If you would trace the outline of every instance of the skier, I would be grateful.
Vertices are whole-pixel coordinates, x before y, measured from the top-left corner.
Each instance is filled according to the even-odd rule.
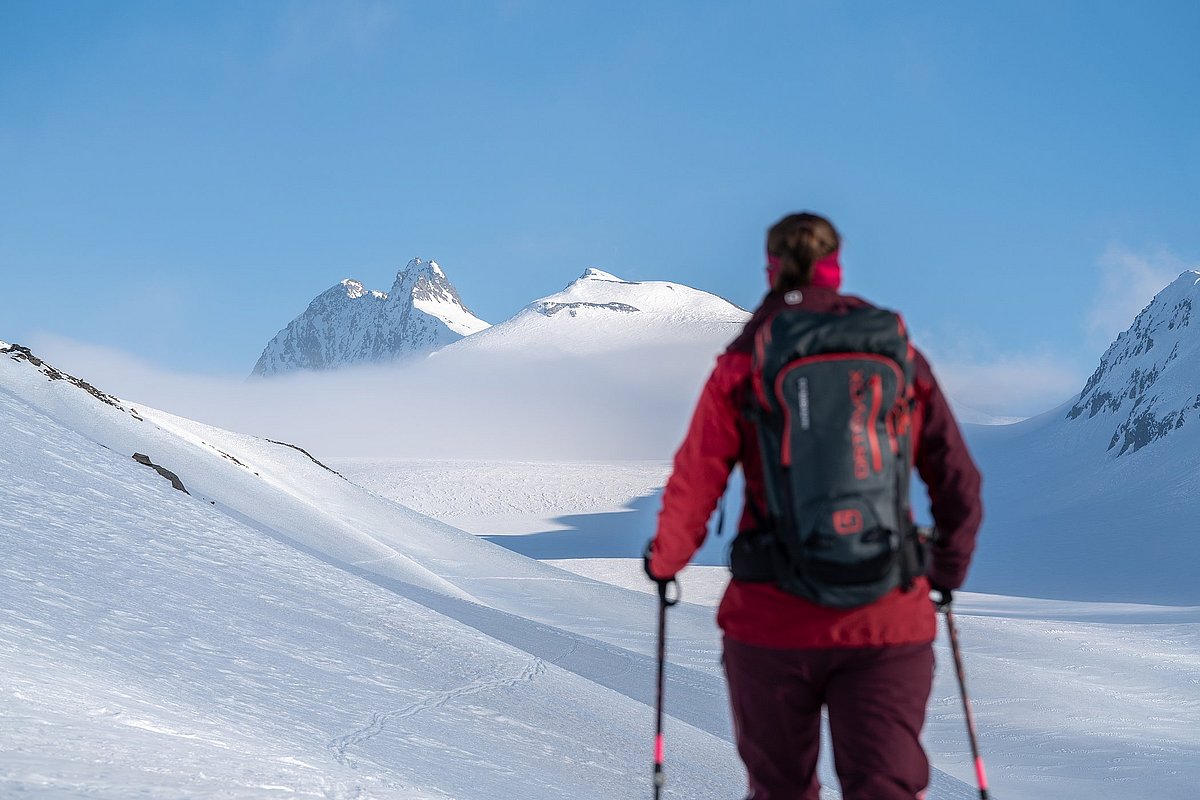
[[[860,607],[831,608],[782,589],[774,582],[739,579],[736,565],[716,618],[723,633],[723,656],[738,750],[748,772],[748,800],[819,800],[817,769],[821,710],[827,708],[836,770],[845,800],[920,800],[929,782],[929,764],[919,740],[932,683],[936,618],[931,589],[942,605],[964,581],[982,516],[980,478],[949,407],[925,358],[914,350],[911,411],[912,460],[929,491],[932,515],[939,533],[926,574]],[[747,411],[752,390],[752,349],[757,331],[786,306],[834,316],[871,306],[860,298],[841,294],[840,236],[828,219],[809,213],[787,215],[768,231],[767,243],[769,292],[742,332],[720,357],[705,385],[664,492],[655,538],[648,545],[644,569],[663,589],[688,562],[706,537],[708,519],[723,493],[732,468],[740,462],[745,478],[745,503],[733,551],[764,526],[766,472],[753,419]]]

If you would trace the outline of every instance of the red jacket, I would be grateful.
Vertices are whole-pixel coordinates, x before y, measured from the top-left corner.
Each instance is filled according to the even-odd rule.
[[[762,467],[753,428],[741,411],[750,384],[751,348],[756,330],[785,303],[783,293],[769,293],[742,333],[718,359],[700,397],[685,439],[675,457],[674,470],[666,486],[651,557],[650,571],[663,578],[681,571],[704,541],[708,520],[724,490],[733,467],[740,462],[745,476],[746,502],[738,531],[756,526],[752,508],[765,509]],[[923,643],[935,639],[936,621],[925,578],[907,592],[897,589],[869,606],[846,610],[823,607],[778,589],[774,584],[731,580],[720,605],[717,622],[727,637],[749,644],[783,648],[855,647]],[[931,511],[942,538],[934,551],[928,580],[951,590],[963,584],[982,516],[979,475],[947,403],[924,356],[915,353],[914,463],[930,494]],[[841,313],[869,304],[859,298],[840,294],[831,288],[805,286],[799,307],[818,312]]]

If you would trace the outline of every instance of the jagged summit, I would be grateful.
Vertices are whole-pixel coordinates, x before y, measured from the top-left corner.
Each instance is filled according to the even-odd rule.
[[[253,371],[253,375],[268,376],[298,370],[326,370],[359,363],[390,361],[427,353],[489,326],[469,311],[437,262],[414,258],[397,275],[390,292],[370,291],[358,280],[346,279],[316,297],[305,310],[267,344]]]
[[[1200,424],[1200,325],[1193,325],[1193,308],[1200,296],[1200,271],[1186,271],[1160,292],[1135,319],[1131,327],[1119,335],[1108,349],[1067,414],[1067,420],[1103,420],[1114,425],[1108,449],[1118,455],[1134,452],[1151,443],[1167,436],[1187,423]]]
[[[465,336],[487,327],[466,307],[459,294],[437,262],[413,258],[404,270],[398,273],[391,292],[392,297],[410,298],[414,307],[442,321],[455,333]]]
[[[350,299],[358,299],[368,294],[374,295],[377,299],[388,299],[386,293],[366,289],[362,283],[353,279],[344,279],[339,285],[346,296]],[[335,292],[339,288],[335,286],[329,292]]]

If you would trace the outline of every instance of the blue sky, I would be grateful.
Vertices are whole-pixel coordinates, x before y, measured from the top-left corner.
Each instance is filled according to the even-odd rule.
[[[438,259],[475,313],[496,323],[594,265],[628,278],[678,280],[752,308],[761,295],[764,228],[785,212],[807,208],[828,214],[843,231],[849,290],[902,310],[949,382],[993,381],[1005,396],[994,409],[1027,414],[1086,379],[1107,342],[1170,277],[1200,262],[1200,4],[1087,2],[482,2],[74,2],[11,0],[0,8],[0,338],[21,343],[54,337],[108,347],[158,366],[205,374],[246,375],[267,340],[323,290],[349,275],[383,291],[411,256]]]

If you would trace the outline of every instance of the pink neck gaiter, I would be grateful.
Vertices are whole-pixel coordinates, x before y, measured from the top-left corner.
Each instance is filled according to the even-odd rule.
[[[811,286],[836,290],[840,289],[842,278],[842,272],[839,259],[840,249],[820,258],[814,263],[812,275],[810,282]],[[769,287],[773,288],[781,267],[779,257],[768,254],[767,276]]]

